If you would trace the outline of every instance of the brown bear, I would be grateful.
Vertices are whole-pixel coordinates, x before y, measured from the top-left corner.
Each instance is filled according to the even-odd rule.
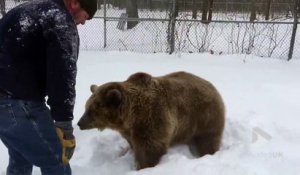
[[[127,140],[135,155],[138,169],[155,166],[166,152],[169,147],[175,144],[188,144],[191,151],[198,156],[202,156],[206,154],[213,154],[219,149],[221,142],[225,119],[225,109],[224,104],[220,95],[214,86],[209,82],[192,74],[184,72],[177,72],[159,77],[153,77],[146,73],[138,73],[131,75],[125,82],[111,82],[100,86],[92,85],[91,88],[92,94],[86,104],[86,110],[78,124],[81,130],[96,128],[101,130],[108,128],[118,131]]]

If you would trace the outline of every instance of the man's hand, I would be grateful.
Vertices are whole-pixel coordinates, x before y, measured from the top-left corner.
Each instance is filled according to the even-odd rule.
[[[55,122],[56,130],[58,136],[62,145],[62,160],[64,164],[68,164],[70,160],[73,155],[75,148],[76,144],[74,135],[73,134],[73,129],[71,120],[66,122]]]

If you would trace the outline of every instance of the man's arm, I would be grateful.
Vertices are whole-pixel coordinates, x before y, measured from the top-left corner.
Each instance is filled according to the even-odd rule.
[[[46,51],[47,57],[46,65],[47,69],[46,92],[48,96],[48,101],[46,102],[50,105],[51,114],[55,122],[56,131],[62,145],[62,160],[64,164],[68,164],[73,154],[76,144],[72,126],[74,103],[75,105],[75,95],[76,97],[75,89],[77,69],[77,64],[79,44],[79,39],[76,26],[72,19],[67,20],[69,16],[62,13],[60,14],[54,14],[53,18],[47,19],[49,23],[44,26],[46,30],[45,29],[44,35],[46,39],[47,47]]]
[[[51,109],[52,118],[56,121],[71,121],[73,118],[73,110],[75,102],[75,95],[76,97],[75,89],[77,69],[77,60],[78,54],[79,40],[76,25],[71,21],[58,20],[52,27],[48,29],[45,33],[47,40],[47,81],[46,89],[48,97],[48,103]]]

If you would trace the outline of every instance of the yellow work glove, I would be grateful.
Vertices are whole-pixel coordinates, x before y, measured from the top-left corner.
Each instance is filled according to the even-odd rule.
[[[68,164],[73,155],[76,145],[75,136],[74,138],[73,132],[73,128],[71,122],[69,123],[71,124],[66,124],[66,122],[57,122],[55,123],[56,127],[56,131],[62,146],[62,160],[64,164]]]

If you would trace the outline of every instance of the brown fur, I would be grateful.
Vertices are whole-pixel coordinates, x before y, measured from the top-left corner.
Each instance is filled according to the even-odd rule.
[[[129,143],[135,154],[135,157],[138,165],[138,169],[155,166],[159,161],[162,155],[166,153],[168,148],[173,145],[179,143],[184,143],[189,145],[192,152],[200,156],[207,154],[213,154],[219,149],[222,137],[224,126],[224,115],[225,111],[222,99],[218,92],[212,84],[205,80],[189,73],[183,72],[176,72],[160,77],[154,77],[145,73],[138,73],[131,75],[125,82],[111,82],[98,87],[94,85],[91,86],[92,95],[88,100],[86,104],[86,110],[78,124],[81,129],[100,128],[98,129],[110,128],[118,131]]]

